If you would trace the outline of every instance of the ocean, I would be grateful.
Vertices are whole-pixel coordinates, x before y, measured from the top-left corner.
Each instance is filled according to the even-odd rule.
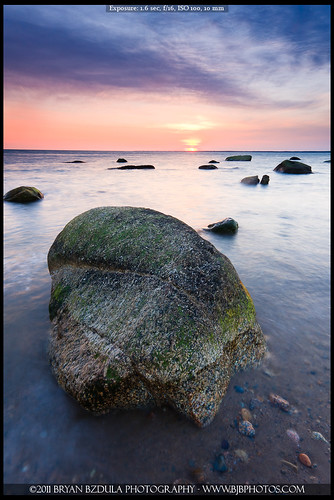
[[[4,484],[184,484],[204,482],[208,484],[330,484],[330,474],[330,217],[330,153],[302,151],[242,152],[253,156],[251,161],[224,161],[227,156],[240,153],[232,151],[186,152],[59,151],[5,150],[4,155],[4,193],[20,185],[35,186],[45,195],[43,200],[29,204],[4,203]],[[230,259],[254,301],[258,319],[267,340],[268,352],[260,366],[234,374],[215,420],[202,430],[167,407],[152,410],[113,411],[98,418],[85,411],[58,386],[50,370],[47,352],[51,325],[48,314],[51,281],[47,266],[47,253],[57,235],[72,218],[87,210],[100,206],[131,206],[151,208],[178,218],[189,225]],[[282,161],[296,155],[313,169],[311,175],[282,174],[272,170]],[[237,233],[231,236],[218,235],[204,230],[208,225],[226,218],[233,217],[240,224]],[[251,412],[256,435],[253,439],[238,433],[236,421],[242,407]],[[125,158],[129,164],[152,164],[155,170],[118,170],[117,158]],[[239,182],[245,176],[265,174],[270,176],[269,184],[251,186]],[[289,401],[292,410],[286,413],[269,402],[271,392]],[[299,452],[307,454],[312,462],[311,468],[304,465],[298,459]],[[228,470],[217,471],[217,458],[222,454]],[[212,160],[219,161],[215,170],[197,169]],[[294,430],[299,439],[293,440],[288,430]],[[314,432],[320,433],[327,442],[315,438]],[[68,163],[80,160],[85,163]]]

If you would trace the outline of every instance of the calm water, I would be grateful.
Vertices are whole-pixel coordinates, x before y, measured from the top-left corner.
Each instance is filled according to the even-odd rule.
[[[4,209],[4,483],[172,483],[179,478],[197,482],[196,468],[204,475],[207,483],[246,484],[328,484],[330,480],[330,449],[325,442],[312,439],[312,431],[318,431],[330,442],[329,277],[329,196],[330,174],[329,152],[245,152],[253,155],[252,162],[224,162],[225,157],[236,152],[165,153],[151,152],[17,151],[5,151],[4,193],[20,185],[31,185],[41,190],[45,197],[42,201],[25,205],[4,202]],[[234,375],[215,421],[202,431],[167,407],[153,411],[115,411],[100,417],[90,415],[60,389],[50,371],[47,355],[49,330],[48,305],[51,282],[47,267],[47,253],[56,236],[73,217],[91,208],[105,205],[147,207],[175,216],[190,225],[230,258],[254,301],[258,318],[268,342],[268,356],[258,368]],[[313,175],[290,175],[273,172],[273,168],[283,160],[295,155],[312,167]],[[251,405],[256,434],[253,439],[240,435],[235,426],[235,420],[241,408]],[[228,237],[214,235],[203,230],[207,225],[231,216],[239,222],[237,235]],[[120,165],[115,160],[122,156],[132,164],[154,164],[157,169],[144,171],[107,170]],[[268,404],[268,396],[273,391],[289,401],[294,410],[290,415]],[[246,186],[239,182],[244,176],[270,175],[269,185]],[[230,470],[222,473],[214,469],[215,456],[224,452]],[[310,469],[297,461],[299,452],[307,453],[313,463]],[[197,168],[213,159],[220,161],[217,170],[207,171]],[[285,432],[294,429],[300,437],[299,447]],[[237,450],[243,450],[248,456],[243,462]],[[228,442],[228,450],[222,448],[223,440]],[[86,163],[65,163],[81,159]],[[298,465],[298,470],[287,463]]]

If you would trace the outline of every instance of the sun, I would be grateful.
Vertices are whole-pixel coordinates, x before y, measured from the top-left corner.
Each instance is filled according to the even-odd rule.
[[[194,152],[198,151],[198,150],[197,146],[200,144],[201,140],[197,138],[191,138],[187,139],[183,139],[182,142],[184,142],[187,147],[184,150],[188,152]]]

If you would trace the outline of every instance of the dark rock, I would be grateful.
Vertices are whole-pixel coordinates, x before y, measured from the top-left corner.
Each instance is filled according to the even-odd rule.
[[[118,160],[117,158],[117,162],[122,163],[126,163],[127,161],[127,160],[123,158],[119,158]]]
[[[324,160],[324,163],[331,163],[331,160]]]
[[[294,156],[289,159],[291,160],[300,160],[300,158],[295,156]]]
[[[243,178],[240,182],[249,185],[257,185],[259,183],[259,179],[257,175],[255,176],[251,176]]]
[[[267,185],[268,184],[270,179],[268,175],[265,174],[264,176],[263,174],[260,184],[265,185]]]
[[[292,174],[307,174],[312,173],[312,170],[310,166],[303,163],[299,161],[285,160],[284,161],[274,168],[273,170],[277,172]]]
[[[64,163],[86,163],[84,161],[80,160],[73,160],[75,161],[70,161]]]
[[[219,163],[221,162],[214,160],[212,160],[207,163]]]
[[[4,196],[4,201],[14,202],[21,203],[27,203],[37,201],[45,197],[39,190],[34,187],[25,186],[21,186],[8,191]]]
[[[125,166],[117,167],[117,169],[125,170],[132,169],[154,169],[156,168],[152,165],[123,165]]]
[[[218,167],[212,164],[208,165],[202,165],[197,168],[202,169],[208,170],[217,169]]]
[[[190,227],[177,219],[149,209],[128,207],[100,207],[89,210],[70,221],[56,238],[48,253],[48,265],[52,280],[51,298],[49,306],[50,318],[53,322],[49,351],[51,364],[59,384],[85,408],[97,414],[105,413],[114,408],[139,408],[170,405],[201,427],[209,424],[215,416],[233,373],[259,361],[265,353],[265,339],[257,321],[253,302],[229,259]]]
[[[208,229],[207,230],[214,232],[223,234],[236,232],[238,228],[238,223],[232,218],[228,217],[219,222],[208,225]]]
[[[252,157],[251,155],[236,155],[234,156],[230,156],[225,158],[225,161],[251,161]]]
[[[229,442],[225,439],[223,439],[221,445],[221,446],[224,450],[228,450],[229,448]]]

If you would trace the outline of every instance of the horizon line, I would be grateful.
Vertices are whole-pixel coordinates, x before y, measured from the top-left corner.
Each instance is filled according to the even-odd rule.
[[[65,151],[72,152],[70,151],[87,152],[120,152],[124,153],[139,152],[181,152],[190,154],[194,153],[211,152],[239,152],[237,153],[246,152],[319,152],[330,153],[332,150],[314,149],[310,149],[306,150],[302,149],[287,149],[277,150],[273,149],[261,150],[237,150],[233,149],[223,150],[198,150],[194,151],[176,150],[118,150],[88,149],[90,150],[74,149],[50,149],[28,148],[4,148],[3,151]]]

